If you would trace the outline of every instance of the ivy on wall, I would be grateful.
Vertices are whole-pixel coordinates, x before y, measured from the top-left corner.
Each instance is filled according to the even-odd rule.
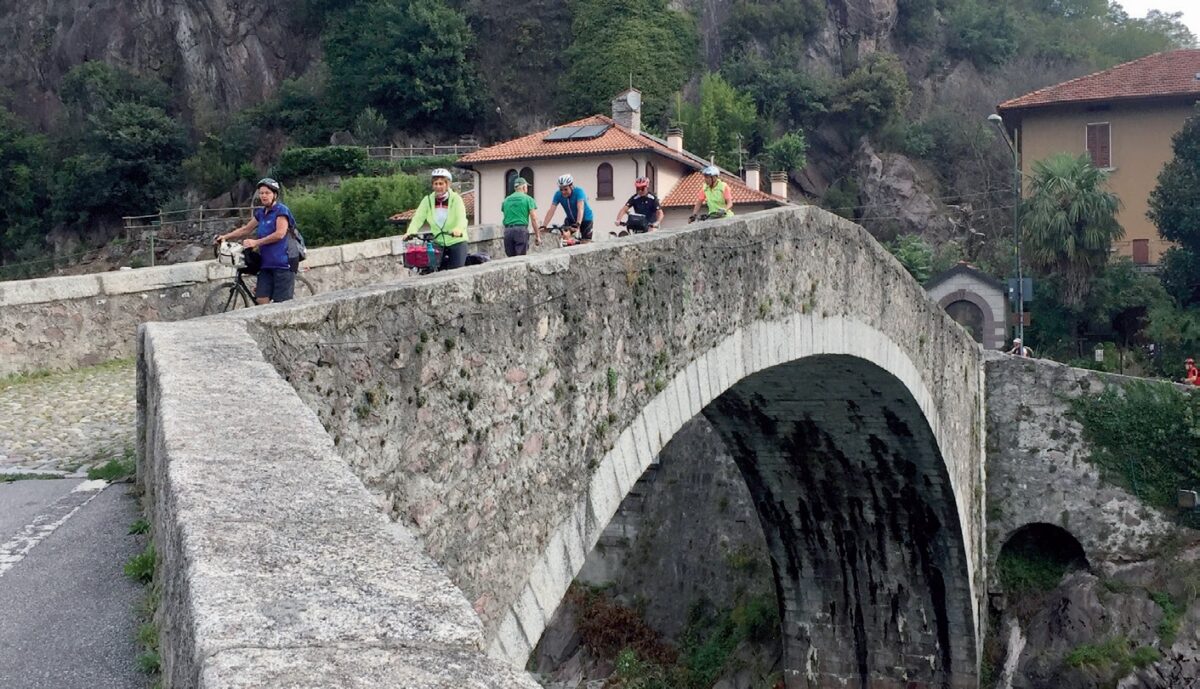
[[[1134,382],[1119,388],[1112,385],[1098,396],[1084,396],[1071,401],[1070,414],[1082,424],[1085,438],[1092,446],[1091,461],[1099,466],[1107,479],[1129,490],[1145,503],[1171,513],[1177,513],[1177,491],[1181,489],[1200,490],[1200,396],[1186,392],[1182,388],[1166,383]],[[1181,520],[1194,528],[1200,527],[1200,515],[1190,512],[1181,515]]]

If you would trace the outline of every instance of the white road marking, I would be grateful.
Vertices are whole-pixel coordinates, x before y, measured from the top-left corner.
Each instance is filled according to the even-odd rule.
[[[25,558],[33,548],[48,537],[98,495],[109,485],[106,480],[83,481],[71,491],[50,505],[44,513],[37,516],[14,537],[0,546],[0,577]]]

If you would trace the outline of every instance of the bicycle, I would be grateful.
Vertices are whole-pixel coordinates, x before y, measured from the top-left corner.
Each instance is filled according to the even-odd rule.
[[[723,209],[718,209],[717,211],[689,216],[689,223],[697,222],[701,222],[712,219],[721,219],[729,216],[729,212]]]
[[[657,229],[658,225],[649,223],[645,216],[635,213],[629,213],[626,220],[620,221],[616,224],[626,229],[615,231],[610,231],[610,236],[619,237],[625,237],[631,234],[641,234],[649,232],[653,229]]]
[[[542,226],[542,230],[558,235],[559,248],[562,248],[576,245],[581,243],[581,239],[578,233],[578,226],[574,225],[561,225]]]
[[[202,314],[210,315],[248,307],[255,304],[254,290],[246,281],[245,277],[255,275],[257,271],[251,272],[247,270],[244,255],[244,250],[239,243],[226,242],[219,246],[214,246],[214,254],[218,261],[235,268],[234,281],[221,283],[210,292],[205,301]],[[315,285],[297,270],[293,298],[311,296],[316,293]]]

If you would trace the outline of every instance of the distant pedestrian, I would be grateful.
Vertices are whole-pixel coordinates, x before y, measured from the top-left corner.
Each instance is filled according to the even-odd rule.
[[[1032,357],[1032,350],[1028,347],[1023,345],[1021,338],[1014,338],[1012,348],[1005,353],[1026,358]]]
[[[528,181],[518,176],[514,181],[513,192],[502,201],[501,207],[503,215],[504,237],[504,249],[507,257],[527,254],[530,225],[533,229],[535,245],[541,245],[541,230],[536,217],[537,202],[528,194]]]
[[[1182,382],[1193,385],[1200,385],[1200,370],[1195,365],[1194,359],[1189,358],[1185,360],[1185,376],[1182,380]]]

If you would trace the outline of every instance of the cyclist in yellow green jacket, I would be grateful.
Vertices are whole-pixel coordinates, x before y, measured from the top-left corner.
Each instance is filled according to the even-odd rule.
[[[439,270],[446,270],[465,266],[468,253],[468,224],[465,205],[461,196],[450,188],[451,174],[447,169],[439,168],[431,172],[433,192],[423,198],[408,225],[404,237],[408,238],[420,232],[424,225],[428,224],[436,246],[443,251]]]
[[[703,169],[704,182],[700,194],[695,203],[689,220],[695,221],[703,204],[706,208],[705,213],[712,217],[728,217],[733,215],[733,204],[732,193],[727,183],[719,178],[719,169],[711,164]]]

